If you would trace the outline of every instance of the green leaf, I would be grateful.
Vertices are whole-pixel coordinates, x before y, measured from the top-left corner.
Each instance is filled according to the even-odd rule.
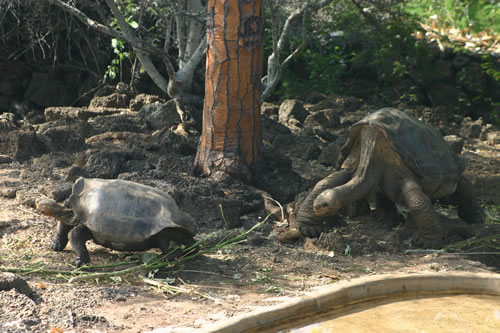
[[[344,251],[344,255],[349,256],[351,255],[351,248],[349,244],[346,244],[345,250]]]
[[[113,276],[108,278],[110,279],[110,280],[116,283],[120,283],[122,282],[122,278],[119,276]]]
[[[136,21],[131,21],[127,23],[134,29],[137,29],[139,25],[138,24]]]
[[[270,293],[279,293],[283,292],[283,288],[278,286],[272,286],[268,287],[265,291],[265,292]]]
[[[146,264],[150,263],[154,260],[158,258],[158,255],[153,253],[147,252],[145,252],[142,258],[143,263]]]

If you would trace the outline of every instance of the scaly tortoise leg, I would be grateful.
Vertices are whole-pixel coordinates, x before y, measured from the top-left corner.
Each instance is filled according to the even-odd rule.
[[[58,220],[56,230],[56,234],[50,244],[50,248],[55,251],[63,251],[66,246],[68,242],[68,234],[74,226],[65,224]]]
[[[90,259],[88,251],[86,247],[86,241],[92,239],[92,234],[90,230],[83,224],[79,224],[71,230],[71,235],[70,233],[71,241],[71,245],[74,251],[76,252],[77,256],[75,263],[76,266],[79,267],[90,262]]]
[[[454,194],[450,198],[452,204],[456,204],[458,207],[457,212],[459,217],[464,221],[469,224],[483,224],[485,216],[483,209],[477,200],[473,186],[469,180],[463,176],[459,180],[457,184],[457,188]]]
[[[403,200],[416,224],[417,228],[418,245],[423,247],[430,248],[442,245],[445,235],[440,222],[438,214],[435,211],[431,201],[423,192],[421,188],[414,179],[408,178],[404,180],[401,188]]]

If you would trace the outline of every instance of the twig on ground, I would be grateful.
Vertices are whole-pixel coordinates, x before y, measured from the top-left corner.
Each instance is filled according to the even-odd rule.
[[[216,302],[217,300],[207,295],[194,290],[194,286],[187,284],[183,281],[179,279],[187,288],[176,286],[171,285],[161,280],[155,279],[143,278],[143,282],[147,284],[158,288],[162,292],[174,295],[181,293],[190,294],[195,294],[201,297],[212,300],[212,301]]]
[[[136,272],[143,271],[147,271],[148,269],[147,264],[143,264],[139,266],[136,266],[126,269],[118,271],[106,272],[92,273],[71,278],[68,282],[71,283],[79,281],[94,279],[103,278],[115,277],[118,276],[130,274]]]

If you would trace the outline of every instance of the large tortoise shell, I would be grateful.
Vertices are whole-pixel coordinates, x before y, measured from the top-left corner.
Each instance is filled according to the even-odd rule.
[[[194,236],[194,225],[192,217],[179,209],[174,199],[169,195],[155,188],[137,183],[124,180],[91,179],[79,178],[75,183],[69,200],[70,206],[81,222],[89,228],[97,239],[105,240],[114,243],[139,243],[167,228],[173,228],[172,233],[177,228],[184,229]]]
[[[400,156],[409,169],[418,177],[424,187],[430,192],[437,188],[444,183],[455,183],[464,171],[465,167],[465,162],[463,159],[452,152],[448,144],[438,130],[431,126],[399,110],[392,108],[383,108],[367,116],[358,122],[351,126],[348,141],[344,149],[349,150],[352,145],[360,134],[363,127],[368,126],[375,126],[381,129],[394,149]]]

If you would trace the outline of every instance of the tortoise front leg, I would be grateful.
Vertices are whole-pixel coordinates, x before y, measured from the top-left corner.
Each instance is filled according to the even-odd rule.
[[[458,216],[464,221],[469,224],[484,224],[484,213],[483,209],[477,200],[473,186],[469,180],[463,176],[461,176],[457,184],[457,187],[455,192],[450,198],[451,203],[458,206]]]
[[[68,233],[70,232],[73,227],[73,225],[69,225],[65,224],[58,220],[56,230],[56,234],[50,244],[50,248],[55,251],[62,251],[66,246],[68,242]]]
[[[404,180],[401,188],[403,200],[411,215],[415,221],[417,228],[417,233],[420,241],[424,247],[433,247],[441,245],[445,236],[440,223],[439,218],[433,207],[431,200],[424,194],[420,186],[412,179],[410,178]]]
[[[76,252],[77,256],[75,263],[76,266],[79,267],[90,262],[89,254],[85,244],[87,240],[92,239],[92,234],[88,228],[84,224],[79,224],[71,230],[71,245],[74,251]]]

